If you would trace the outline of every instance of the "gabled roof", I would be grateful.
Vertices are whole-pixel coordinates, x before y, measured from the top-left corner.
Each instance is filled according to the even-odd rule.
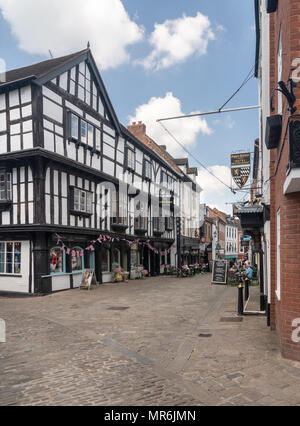
[[[88,52],[88,48],[79,52],[74,53],[69,55],[58,58],[51,59],[44,61],[28,66],[16,69],[10,70],[6,72],[6,81],[1,84],[5,84],[13,82],[18,80],[22,80],[34,76],[38,79],[54,71],[64,65]]]
[[[188,158],[185,158],[181,159],[174,159],[174,161],[178,166],[182,166],[184,165],[188,167]]]
[[[96,64],[92,54],[89,48],[88,48],[81,51],[65,56],[58,58],[54,58],[25,67],[13,70],[7,71],[5,75],[6,81],[0,84],[0,91],[6,87],[11,88],[16,83],[17,87],[22,85],[22,81],[25,85],[32,80],[38,85],[42,85],[52,80],[61,74],[67,71],[78,64],[83,61],[87,61],[93,71],[94,77],[98,86],[108,113],[119,135],[121,133],[119,121],[115,112]]]
[[[123,126],[121,124],[121,128],[124,134],[143,144],[144,145],[153,152],[155,153],[161,158],[170,166],[181,176],[182,172],[177,166],[175,161],[168,152],[163,149],[152,139],[147,135],[146,136],[145,134],[143,138],[138,138],[129,130]]]
[[[191,168],[188,168],[187,170],[187,174],[193,174],[198,176],[198,169],[195,167]]]

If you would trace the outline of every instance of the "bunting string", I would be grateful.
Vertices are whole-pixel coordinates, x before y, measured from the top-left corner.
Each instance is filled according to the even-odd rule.
[[[57,241],[57,246],[60,246],[61,250],[66,252],[67,255],[72,255],[72,257],[84,257],[84,251],[94,252],[97,245],[98,244],[102,245],[104,243],[112,243],[116,241],[119,242],[121,241],[127,243],[131,247],[134,243],[141,247],[146,247],[150,250],[156,254],[159,254],[163,256],[170,254],[173,247],[174,247],[175,243],[174,242],[169,249],[165,250],[159,250],[152,246],[149,240],[145,242],[142,242],[138,240],[131,241],[126,239],[127,238],[112,237],[108,235],[100,234],[97,240],[90,241],[89,245],[85,249],[77,250],[71,249],[65,245],[61,237],[56,233]]]

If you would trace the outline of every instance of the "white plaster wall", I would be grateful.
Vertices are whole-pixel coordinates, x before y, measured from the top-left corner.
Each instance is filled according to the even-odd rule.
[[[4,276],[0,275],[0,291],[16,292],[23,293],[29,293],[29,275],[30,267],[29,269],[30,259],[30,245],[29,241],[21,241],[22,245],[21,256],[21,276]]]
[[[67,275],[52,276],[52,291],[57,291],[70,289],[70,275],[69,274]]]
[[[77,274],[72,274],[73,276],[73,287],[75,288],[79,288],[81,283],[82,276],[82,272],[81,272]]]

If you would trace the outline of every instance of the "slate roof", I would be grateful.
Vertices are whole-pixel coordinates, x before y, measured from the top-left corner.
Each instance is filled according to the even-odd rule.
[[[261,205],[253,205],[251,206],[246,206],[237,210],[236,215],[245,214],[254,214],[263,213],[264,207]]]
[[[6,81],[1,84],[10,83],[14,81],[26,79],[27,78],[33,76],[40,78],[52,71],[58,68],[72,60],[80,56],[89,51],[89,49],[87,49],[65,56],[51,59],[44,61],[28,66],[20,68],[7,71],[5,75]]]
[[[187,174],[194,174],[198,175],[198,169],[195,167],[191,167],[193,168],[188,168],[187,170]]]
[[[188,158],[184,158],[182,159],[174,159],[174,162],[179,166],[184,165],[188,165]]]

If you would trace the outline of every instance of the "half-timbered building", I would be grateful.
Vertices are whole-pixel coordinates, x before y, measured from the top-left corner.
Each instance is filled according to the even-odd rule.
[[[118,266],[131,273],[136,265],[142,265],[152,275],[160,274],[162,263],[177,264],[177,245],[175,223],[180,211],[180,182],[182,178],[182,171],[166,157],[162,149],[150,147],[120,124],[110,100],[90,50],[86,49],[71,55],[46,61],[6,73],[4,82],[0,83],[0,291],[31,293],[44,293],[79,287],[84,268],[95,269],[97,280],[101,283],[111,281],[114,268]]]

